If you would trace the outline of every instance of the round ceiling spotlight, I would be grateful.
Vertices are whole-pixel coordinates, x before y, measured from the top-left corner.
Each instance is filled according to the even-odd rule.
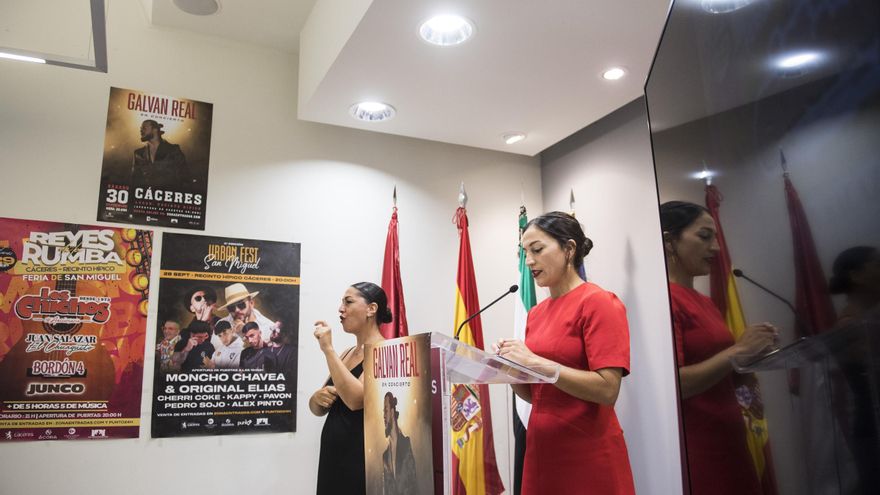
[[[755,0],[701,0],[701,6],[704,11],[713,14],[726,14],[738,10],[747,6]]]
[[[803,51],[802,52],[792,53],[779,57],[773,63],[781,76],[788,78],[798,77],[803,75],[816,65],[822,58],[818,52]]]
[[[368,101],[353,104],[349,110],[350,114],[355,118],[362,121],[371,122],[379,122],[388,120],[392,118],[396,115],[396,110],[392,106],[385,103],[372,101]]]
[[[502,136],[502,138],[506,144],[511,145],[515,144],[522,141],[526,139],[526,134],[521,132],[510,132],[512,133],[507,133]]]
[[[419,29],[419,35],[425,41],[432,44],[442,46],[450,46],[460,44],[471,38],[474,32],[474,24],[465,18],[457,15],[439,15],[433,17],[422,23]]]
[[[191,15],[204,16],[212,15],[218,12],[220,7],[217,0],[173,0],[173,3],[182,11]]]
[[[782,57],[777,63],[778,68],[787,69],[801,67],[810,64],[818,60],[818,54],[811,52],[806,52]]]
[[[605,79],[611,81],[615,81],[620,79],[624,77],[626,73],[626,70],[620,67],[612,67],[605,71],[602,76]]]

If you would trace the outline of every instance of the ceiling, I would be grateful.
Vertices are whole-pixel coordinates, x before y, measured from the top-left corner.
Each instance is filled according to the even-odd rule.
[[[258,10],[253,2],[221,0],[219,13],[203,17],[183,13],[171,0],[151,0],[152,23],[245,42],[300,54],[299,119],[532,156],[643,94],[645,81],[664,24],[669,0],[554,0],[546,3],[529,0],[301,0],[260,0]],[[465,43],[451,47],[437,47],[423,42],[416,34],[420,23],[434,14],[454,12],[475,22],[475,35]],[[395,106],[396,117],[386,122],[362,123],[349,115],[349,106],[363,100],[379,100]],[[608,82],[600,76],[609,66],[623,66],[629,73],[620,81]],[[512,131],[525,132],[528,138],[511,146],[504,143],[501,136]]]
[[[304,120],[533,156],[641,95],[666,19],[669,0],[549,0],[477,0],[220,0],[220,10],[212,16],[195,16],[181,11],[174,2],[203,3],[212,0],[139,0],[152,24],[285,51],[299,60],[298,117]],[[701,0],[677,0],[649,90],[649,100],[653,130],[662,130],[744,104],[833,74],[844,63],[841,54],[860,53],[837,32],[825,37],[839,42],[816,46],[813,32],[800,32],[790,21],[788,7],[778,2],[756,2],[738,11],[716,17],[701,10]],[[21,0],[0,2],[0,47],[12,48],[15,53],[46,58],[50,63],[82,69],[107,71],[104,33],[104,0]],[[417,37],[418,25],[433,14],[454,12],[473,20],[477,30],[471,40],[457,46],[436,48]],[[783,77],[768,68],[768,62],[788,48],[820,48],[830,61],[799,77]],[[364,123],[349,116],[349,106],[363,100],[381,100],[396,107],[397,117],[385,122]],[[625,66],[628,75],[615,83],[604,80],[600,74],[610,66]],[[526,139],[510,146],[501,137],[514,132],[527,133]],[[45,36],[47,24],[53,26],[52,36]]]
[[[863,23],[849,17],[862,13],[859,9],[847,8],[834,13],[835,23],[804,20],[811,13],[796,1],[755,1],[740,9],[721,15],[708,14],[702,9],[700,0],[677,0],[669,20],[647,91],[652,130],[661,131],[707,116],[716,114],[787,91],[836,74],[845,68],[858,65],[859,41],[870,38],[869,34],[857,32],[857,26],[873,27],[870,21]],[[805,52],[820,54],[820,61],[805,68],[785,71],[775,66],[782,57]]]

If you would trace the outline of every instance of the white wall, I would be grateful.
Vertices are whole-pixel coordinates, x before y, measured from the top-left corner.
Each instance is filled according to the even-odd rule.
[[[543,206],[545,211],[557,210],[569,211],[570,190],[574,190],[577,217],[594,243],[594,248],[586,259],[586,274],[591,281],[617,294],[626,306],[630,326],[631,374],[624,379],[616,410],[623,429],[638,493],[666,495],[682,492],[678,414],[675,382],[676,378],[665,269],[660,232],[656,187],[644,99],[639,98],[542,153]]]
[[[146,355],[141,438],[132,441],[0,443],[2,492],[14,494],[83,493],[311,493],[315,485],[320,431],[324,420],[308,413],[307,399],[328,375],[312,335],[312,323],[318,319],[334,320],[340,297],[348,284],[362,280],[379,281],[393,185],[398,185],[402,274],[411,332],[440,331],[451,333],[458,237],[452,218],[457,205],[458,183],[464,180],[470,196],[471,237],[478,287],[484,304],[516,280],[517,215],[522,191],[532,212],[540,209],[540,172],[538,159],[303,122],[296,120],[297,70],[295,55],[150,26],[138,2],[111,2],[108,18],[109,75],[0,60],[0,164],[4,188],[0,216],[95,224],[109,86],[114,86],[211,102],[214,108],[206,234],[302,242],[302,268],[297,433],[149,440],[153,356]],[[508,456],[509,403],[506,386],[492,389],[496,447],[505,486],[511,486]],[[488,342],[512,333],[512,297],[483,316],[485,337]],[[156,324],[155,306],[150,310],[147,341],[153,341]],[[337,348],[354,343],[336,330]],[[160,259],[160,242],[153,256]]]

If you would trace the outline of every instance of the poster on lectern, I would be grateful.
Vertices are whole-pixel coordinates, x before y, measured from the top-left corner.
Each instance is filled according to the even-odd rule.
[[[23,440],[76,440],[137,437],[139,433],[147,310],[152,249],[152,231],[0,218],[0,441]]]
[[[365,454],[367,495],[392,494],[434,494],[434,452],[432,424],[433,412],[432,388],[437,386],[432,380],[432,360],[429,333],[388,340],[366,348],[364,361],[365,385],[364,406]]]
[[[152,438],[295,431],[300,267],[300,244],[294,243],[182,234],[164,234],[163,239],[157,308],[152,423]]]
[[[110,222],[204,230],[213,105],[195,100],[112,87],[110,91],[99,193],[97,220]]]

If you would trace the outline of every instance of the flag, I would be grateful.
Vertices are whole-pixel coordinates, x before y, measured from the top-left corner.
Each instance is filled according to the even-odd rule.
[[[809,225],[798,195],[786,171],[784,175],[785,194],[792,234],[795,271],[795,285],[796,289],[795,306],[798,318],[796,319],[795,326],[798,337],[812,336],[829,329],[835,324],[836,315],[823,271],[819,261]]]
[[[519,216],[519,235],[520,241],[518,246],[519,270],[519,296],[515,302],[514,331],[515,338],[525,341],[525,332],[528,312],[536,303],[536,296],[534,280],[531,271],[526,265],[525,249],[520,242],[528,221],[525,206],[521,206]],[[530,404],[519,398],[514,393],[513,426],[515,441],[514,464],[514,495],[519,495],[521,491],[521,486],[526,443],[526,429],[531,408]]]
[[[747,444],[764,495],[772,495],[777,493],[775,476],[770,453],[769,436],[759,384],[754,374],[735,374],[733,376],[736,395],[746,427]],[[732,269],[731,259],[720,221],[719,210],[723,197],[716,186],[707,184],[705,201],[716,228],[716,237],[721,251],[711,260],[710,285],[711,298],[723,316],[733,337],[738,340],[747,326]]]
[[[502,493],[504,488],[497,468],[491,422],[491,412],[487,385],[458,385],[454,386],[452,393],[451,421],[452,461],[452,487],[454,495],[496,495]],[[479,311],[479,305],[469,239],[467,214],[464,207],[458,207],[455,219],[459,231],[460,239],[455,307],[454,332],[470,315]],[[459,339],[463,342],[484,350],[480,316],[476,316],[461,329]]]
[[[388,306],[391,311],[393,319],[391,323],[380,324],[380,331],[386,339],[408,336],[408,329],[400,271],[400,266],[397,207],[394,207],[388,229],[384,257],[381,285],[386,294],[388,301]]]

